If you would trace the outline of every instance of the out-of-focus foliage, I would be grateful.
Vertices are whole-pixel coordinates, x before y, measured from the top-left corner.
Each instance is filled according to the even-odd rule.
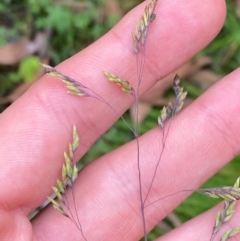
[[[71,1],[76,4],[71,7],[63,3],[61,4],[55,3],[51,0],[37,0],[39,1],[32,0],[28,0],[29,8],[32,12],[32,18],[34,18],[34,22],[35,28],[40,29],[53,28],[53,33],[50,41],[51,45],[51,56],[54,62],[59,62],[74,54],[91,43],[105,33],[115,22],[115,20],[100,12],[104,9],[103,2],[99,0],[91,1],[85,1],[81,2],[77,1]],[[80,3],[86,3],[81,5]]]
[[[0,44],[3,44],[16,39],[23,35],[31,35],[40,30],[52,29],[52,35],[50,39],[51,55],[55,63],[62,61],[88,45],[105,33],[116,21],[113,16],[104,12],[104,1],[99,0],[91,1],[74,1],[34,0],[12,1],[4,0],[0,4],[0,19],[1,21],[0,36],[2,36]]]
[[[37,72],[39,70],[40,66],[39,64],[40,60],[37,56],[30,56],[21,61],[19,66],[19,70],[18,72],[22,80],[27,82],[32,80]]]
[[[240,7],[238,1],[227,1],[227,17],[224,26],[219,34],[214,41],[211,42],[201,53],[201,55],[206,55],[211,56],[214,60],[211,67],[216,71],[221,74],[227,74],[234,70],[240,66],[240,30],[239,32],[240,26]]]
[[[4,64],[0,60],[0,98],[6,96],[10,93],[24,81],[30,81],[37,69],[35,63],[34,58],[29,58],[25,59],[21,57],[29,54],[24,51],[33,47],[30,45],[39,44],[35,38],[39,33],[48,31],[50,36],[43,54],[47,55],[52,65],[56,65],[60,62],[70,57],[93,42],[105,33],[118,21],[118,17],[111,13],[107,12],[106,2],[102,0],[83,1],[73,0],[69,1],[55,0],[25,0],[21,1],[15,0],[2,0],[0,3],[0,54],[4,60],[4,48],[14,44],[14,47],[11,46],[11,51],[16,61],[12,64]],[[43,53],[39,51],[33,54],[41,58]],[[6,107],[0,105],[0,112]],[[23,38],[26,38],[28,42],[23,42]],[[34,47],[39,50],[39,46]]]

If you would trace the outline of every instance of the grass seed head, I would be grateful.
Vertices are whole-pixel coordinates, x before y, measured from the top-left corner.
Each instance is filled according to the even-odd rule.
[[[148,4],[145,8],[144,13],[137,24],[135,31],[132,34],[133,41],[134,43],[134,50],[137,54],[139,52],[141,45],[144,46],[146,41],[149,24],[156,18],[156,14],[154,14],[154,10],[156,6],[157,2],[157,0],[152,0],[150,4]]]
[[[206,195],[213,198],[221,198],[228,201],[234,201],[239,199],[240,197],[240,188],[237,188],[229,186],[227,187],[214,188],[204,189],[199,189],[198,192]]]
[[[109,81],[113,82],[121,87],[122,91],[129,94],[134,95],[134,91],[132,87],[128,81],[120,78],[117,76],[109,72],[105,71],[103,72],[105,76],[106,76]]]

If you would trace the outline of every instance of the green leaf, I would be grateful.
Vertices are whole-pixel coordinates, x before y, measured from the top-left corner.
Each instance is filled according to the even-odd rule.
[[[33,81],[40,67],[39,65],[40,59],[38,57],[34,56],[30,56],[21,61],[19,68],[19,73],[22,77],[25,82],[29,82]]]

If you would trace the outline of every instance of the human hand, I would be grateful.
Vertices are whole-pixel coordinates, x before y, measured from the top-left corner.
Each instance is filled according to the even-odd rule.
[[[81,157],[89,148],[118,118],[114,112],[101,103],[96,104],[96,100],[66,95],[66,91],[61,82],[49,76],[45,76],[0,116],[1,135],[0,140],[1,167],[0,172],[1,187],[0,236],[1,240],[35,240],[58,240],[81,240],[81,235],[72,223],[49,206],[30,222],[26,216],[44,201],[52,192],[52,187],[60,176],[63,159],[62,154],[71,140],[71,130],[74,122],[77,126],[81,142],[77,157]],[[240,118],[235,118],[240,109],[239,92],[239,81],[240,71],[236,70],[218,83],[172,120],[172,124],[162,162],[150,196],[152,200],[183,189],[198,187],[239,152],[239,136]],[[88,240],[139,240],[143,234],[140,210],[136,155],[136,143],[133,141],[95,161],[82,170],[75,184],[77,205],[84,233]],[[146,63],[144,71],[144,79],[141,86],[141,92],[146,91],[159,79],[165,76],[182,64],[211,41],[219,31],[223,23],[225,14],[225,4],[223,0],[181,1],[167,1],[161,0],[155,10],[157,17],[149,31],[146,50]],[[143,12],[146,3],[144,2],[125,17],[116,27],[94,44],[64,62],[56,68],[63,73],[77,79],[103,96],[119,113],[123,113],[132,103],[132,98],[121,92],[106,81],[101,71],[107,70],[122,76],[136,86],[135,55],[132,48],[131,33]],[[215,208],[181,226],[157,240],[208,240],[211,235],[212,227],[216,214]],[[159,128],[155,128],[140,138],[141,164],[143,185],[149,186],[149,176],[152,171],[151,162],[159,157],[162,140]],[[171,199],[163,200],[146,209],[147,228],[150,230],[189,194],[185,193]],[[237,221],[233,219],[231,225]]]

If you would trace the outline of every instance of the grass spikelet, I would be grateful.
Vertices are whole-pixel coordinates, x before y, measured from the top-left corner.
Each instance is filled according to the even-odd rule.
[[[78,176],[78,169],[76,165],[73,166],[72,179],[73,184],[74,183]]]
[[[59,180],[57,180],[58,190],[62,193],[64,193],[64,187],[63,183]]]
[[[204,189],[198,189],[197,192],[198,192],[213,198],[221,198],[227,201],[237,201],[240,197],[240,188],[234,187],[229,186],[229,187],[212,188]]]
[[[172,117],[173,112],[173,108],[172,103],[170,103],[166,106],[164,106],[159,117],[158,118],[158,122],[159,126],[163,129],[165,125],[165,122]]]
[[[132,36],[134,44],[134,50],[137,54],[139,52],[140,48],[141,44],[142,45],[144,46],[146,41],[148,30],[149,25],[156,17],[155,13],[154,15],[154,10],[156,6],[157,2],[157,0],[152,0],[151,3],[146,6],[145,9],[144,13],[137,24],[135,31],[132,34]]]
[[[70,159],[66,153],[64,152],[65,165],[66,169],[66,183],[70,186],[72,186],[73,182],[72,181],[73,167],[72,167]]]
[[[62,169],[62,178],[64,186],[66,186],[67,182],[66,184],[67,178],[67,172],[65,164],[63,164]]]
[[[55,187],[52,187],[54,192],[60,201],[63,199],[61,192],[62,191],[58,189],[60,188]]]
[[[215,235],[219,230],[223,224],[231,219],[234,213],[234,209],[235,207],[236,201],[224,201],[224,205],[223,209],[218,212],[215,223],[212,233],[212,235]]]
[[[91,96],[81,88],[85,87],[80,83],[69,77],[63,74],[52,67],[48,65],[44,64],[40,64],[45,68],[46,73],[52,76],[61,80],[65,85],[68,90],[69,90],[68,93],[75,95],[87,97]]]
[[[235,188],[239,188],[240,182],[240,177],[238,178],[237,179],[233,187]]]
[[[178,75],[176,75],[173,82],[173,88],[175,95],[175,103],[173,106],[172,103],[170,103],[166,106],[164,106],[159,117],[158,118],[158,122],[159,126],[163,129],[167,120],[174,116],[181,110],[184,103],[184,101],[187,95],[187,92],[182,90],[184,89],[181,87],[180,86],[180,79]]]
[[[68,93],[79,96],[88,97],[89,97],[89,94],[81,89],[73,83],[68,82],[66,81],[62,81],[64,82],[67,89],[69,90]]]
[[[65,194],[67,185],[72,186],[74,183],[78,175],[78,169],[73,159],[74,155],[74,153],[78,147],[79,145],[79,139],[76,127],[74,124],[73,129],[73,140],[71,144],[69,144],[69,156],[65,151],[64,154],[64,158],[65,162],[62,167],[62,181],[58,180],[57,181],[57,187],[53,187],[53,190],[56,195],[61,200],[63,200],[62,196],[59,195]]]
[[[57,202],[58,201],[56,201],[50,197],[48,197],[48,199],[52,204],[55,210],[59,212],[61,214],[67,217],[70,217],[68,215],[63,209]]]
[[[73,137],[72,150],[73,154],[75,152],[79,145],[79,138],[76,127],[74,124],[73,129]]]
[[[173,115],[177,114],[182,108],[182,107],[184,103],[184,101],[187,95],[187,92],[182,90],[184,89],[181,87],[180,86],[180,79],[178,75],[176,75],[173,82],[173,88],[175,93],[176,99],[174,110],[174,111]]]
[[[133,95],[134,95],[134,90],[133,88],[127,80],[122,79],[115,75],[109,72],[105,71],[103,72],[105,76],[106,76],[108,80],[115,83],[120,86],[122,90],[126,93]]]
[[[167,108],[164,106],[159,117],[158,118],[158,123],[162,129],[164,126],[164,124],[168,117],[167,112]]]
[[[231,237],[235,236],[236,235],[240,232],[240,227],[237,227],[237,228],[226,231],[223,235],[221,239],[221,241],[226,241]]]
[[[73,146],[70,142],[69,147],[69,156],[72,161],[74,155],[73,152]]]
[[[215,225],[214,225],[211,238],[210,240],[212,241],[216,235],[216,234],[225,222],[229,221],[232,217],[234,213],[235,206],[237,201],[235,200],[224,200],[224,205],[223,209],[219,211],[216,217]],[[226,231],[223,235],[221,240],[226,240],[230,237],[234,236],[235,235],[240,231],[240,227],[236,227],[238,228],[232,230]],[[240,178],[238,178],[235,183],[233,187],[234,188],[236,189],[239,188],[239,182]]]

